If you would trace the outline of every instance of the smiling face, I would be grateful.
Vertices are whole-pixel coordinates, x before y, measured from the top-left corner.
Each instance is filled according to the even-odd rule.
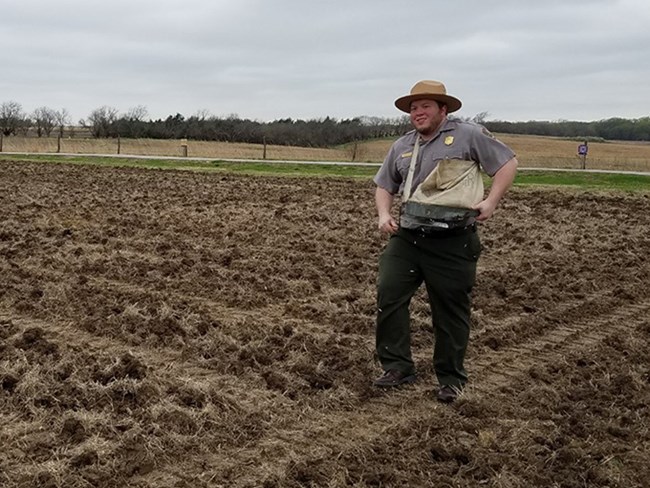
[[[430,99],[422,99],[411,102],[410,115],[410,119],[412,124],[425,140],[433,136],[445,119],[447,114],[447,106]]]

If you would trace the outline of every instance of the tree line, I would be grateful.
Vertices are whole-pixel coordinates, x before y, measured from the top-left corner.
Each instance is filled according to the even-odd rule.
[[[91,111],[86,118],[78,122],[93,138],[117,138],[183,139],[272,144],[311,147],[329,147],[356,141],[400,136],[411,128],[408,116],[391,118],[366,116],[340,120],[329,117],[309,120],[299,120],[288,118],[265,122],[243,119],[234,114],[224,117],[213,116],[206,110],[187,117],[179,113],[160,119],[150,120],[146,107],[136,106],[121,114],[115,107],[103,106]],[[492,132],[578,138],[589,140],[617,140],[650,141],[650,117],[635,119],[612,118],[592,122],[560,121],[540,121],[512,122],[488,119],[489,113],[483,112],[468,119],[483,124]],[[39,137],[49,137],[54,133],[63,136],[65,129],[72,123],[67,109],[56,110],[48,107],[40,107],[29,114],[25,113],[19,103],[11,101],[0,104],[0,133],[5,136],[34,134]]]
[[[567,121],[556,121],[552,122],[542,121],[513,122],[501,121],[487,121],[483,124],[492,132],[501,133],[535,135],[561,137],[577,139],[582,138],[586,140],[618,140],[641,141],[650,141],[650,116],[636,119],[612,118],[589,122]]]
[[[151,120],[147,121],[126,117],[117,118],[112,124],[102,124],[100,129],[93,120],[91,130],[97,137],[116,137],[167,139],[184,139],[253,143],[261,144],[265,143],[281,145],[309,147],[329,147],[364,140],[398,136],[409,130],[409,119],[404,117],[392,119],[373,117],[361,117],[339,120],[330,117],[308,120],[280,119],[269,122],[262,122],[239,118],[234,115],[223,117],[217,117],[204,114],[197,114],[186,118],[180,113],[163,119]]]
[[[44,136],[49,137],[56,128],[62,136],[65,127],[70,124],[70,115],[66,109],[57,110],[46,107],[40,107],[36,109],[29,115],[25,114],[20,103],[13,101],[0,103],[0,134],[7,136],[21,134],[25,134],[30,130],[34,130],[38,137]]]
[[[102,106],[91,111],[85,119],[79,121],[78,125],[86,129],[94,138],[117,138],[185,139],[233,142],[260,143],[310,147],[329,147],[356,141],[398,136],[410,129],[408,117],[384,118],[367,116],[340,120],[329,117],[310,120],[279,119],[271,122],[264,122],[242,119],[235,115],[216,117],[203,110],[187,118],[179,113],[162,119],[150,120],[145,106],[137,106],[122,114],[114,107]],[[49,137],[56,128],[61,136],[66,126],[71,122],[66,109],[58,111],[44,106],[27,115],[18,102],[5,102],[0,105],[0,131],[4,136],[33,134],[39,137]]]

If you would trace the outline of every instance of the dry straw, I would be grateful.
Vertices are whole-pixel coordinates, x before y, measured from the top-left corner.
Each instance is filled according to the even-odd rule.
[[[2,151],[7,152],[34,153],[112,154],[152,156],[181,157],[185,156],[207,158],[306,161],[362,162],[381,163],[394,139],[358,142],[331,148],[315,148],[226,142],[141,139],[112,139],[64,138],[4,137]],[[580,168],[582,163],[578,150],[579,141],[560,138],[523,135],[501,134],[497,137],[513,148],[522,167],[533,168]],[[590,142],[586,168],[627,171],[650,171],[650,143],[613,141],[609,142]]]

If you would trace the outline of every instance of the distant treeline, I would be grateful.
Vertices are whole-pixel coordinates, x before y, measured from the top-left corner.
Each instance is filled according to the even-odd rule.
[[[90,125],[94,137],[115,137],[167,139],[180,138],[234,142],[260,143],[267,142],[271,144],[312,147],[329,147],[356,141],[400,136],[412,128],[407,116],[395,118],[363,117],[339,120],[328,117],[315,120],[303,120],[283,119],[270,122],[260,122],[232,117],[224,118],[193,116],[186,118],[179,114],[163,119],[151,121],[134,120],[122,117],[107,125]],[[472,119],[483,124],[492,132],[501,133],[551,136],[592,140],[619,140],[650,141],[650,117],[639,119],[629,119],[615,118],[591,122],[556,121],[552,122],[539,121],[517,122],[476,120]]]
[[[618,140],[641,141],[650,141],[650,117],[634,119],[613,118],[590,122],[562,121],[547,122],[543,121],[514,122],[500,121],[486,121],[482,123],[491,131],[498,133],[519,134],[549,136],[572,138],[583,138],[591,140]]]
[[[101,138],[113,137],[167,139],[185,139],[283,145],[310,147],[329,147],[364,140],[398,137],[411,129],[408,115],[393,118],[361,117],[339,120],[330,117],[308,120],[281,119],[270,122],[264,122],[242,119],[237,116],[217,117],[203,111],[187,118],[179,113],[164,119],[148,120],[146,107],[138,106],[121,115],[114,107],[104,106],[92,111],[86,119],[78,122],[92,137]],[[558,121],[533,121],[523,122],[489,121],[487,111],[474,116],[471,120],[483,124],[492,132],[577,138],[588,140],[615,140],[650,141],[650,117],[635,119],[612,118],[593,122]],[[63,137],[65,127],[71,123],[67,109],[56,110],[46,107],[40,107],[30,114],[25,114],[18,102],[5,102],[0,104],[0,133],[6,136],[17,134],[49,137],[52,131]]]
[[[128,138],[179,139],[253,143],[313,147],[329,147],[357,141],[399,136],[409,130],[410,124],[406,116],[393,118],[363,117],[339,120],[329,117],[311,120],[280,119],[270,122],[262,122],[239,118],[234,115],[226,117],[217,117],[203,111],[187,118],[180,113],[163,119],[149,120],[145,106],[138,106],[121,115],[114,107],[104,106],[93,110],[86,119],[79,121],[78,127],[72,126],[67,109],[57,110],[46,107],[40,107],[30,114],[26,114],[18,102],[5,102],[0,104],[0,134],[5,136],[16,135],[48,137],[53,133],[61,137],[71,132],[70,128],[83,127],[85,133],[97,138],[123,137]],[[74,130],[77,135],[83,131]]]
[[[391,119],[367,117],[339,120],[328,117],[322,119],[306,120],[281,119],[270,122],[262,122],[232,117],[225,118],[192,116],[186,119],[180,113],[163,119],[151,121],[135,121],[122,118],[117,120],[104,131],[94,130],[93,135],[100,137],[113,137],[117,135],[129,138],[176,139],[182,138],[201,140],[236,142],[312,147],[330,147],[357,141],[399,136],[409,130],[408,118]]]

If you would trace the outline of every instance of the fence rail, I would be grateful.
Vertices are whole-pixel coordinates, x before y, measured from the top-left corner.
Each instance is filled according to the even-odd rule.
[[[391,139],[358,142],[333,148],[314,148],[245,143],[188,140],[134,139],[119,138],[101,139],[82,137],[29,137],[0,135],[0,152],[25,153],[38,153],[126,155],[160,157],[176,157],[289,161],[315,161],[381,163],[392,143]],[[521,167],[542,168],[589,169],[650,172],[650,144],[634,142],[619,142],[589,143],[589,155],[580,155],[575,141],[563,139],[502,134],[498,137],[515,150]]]

